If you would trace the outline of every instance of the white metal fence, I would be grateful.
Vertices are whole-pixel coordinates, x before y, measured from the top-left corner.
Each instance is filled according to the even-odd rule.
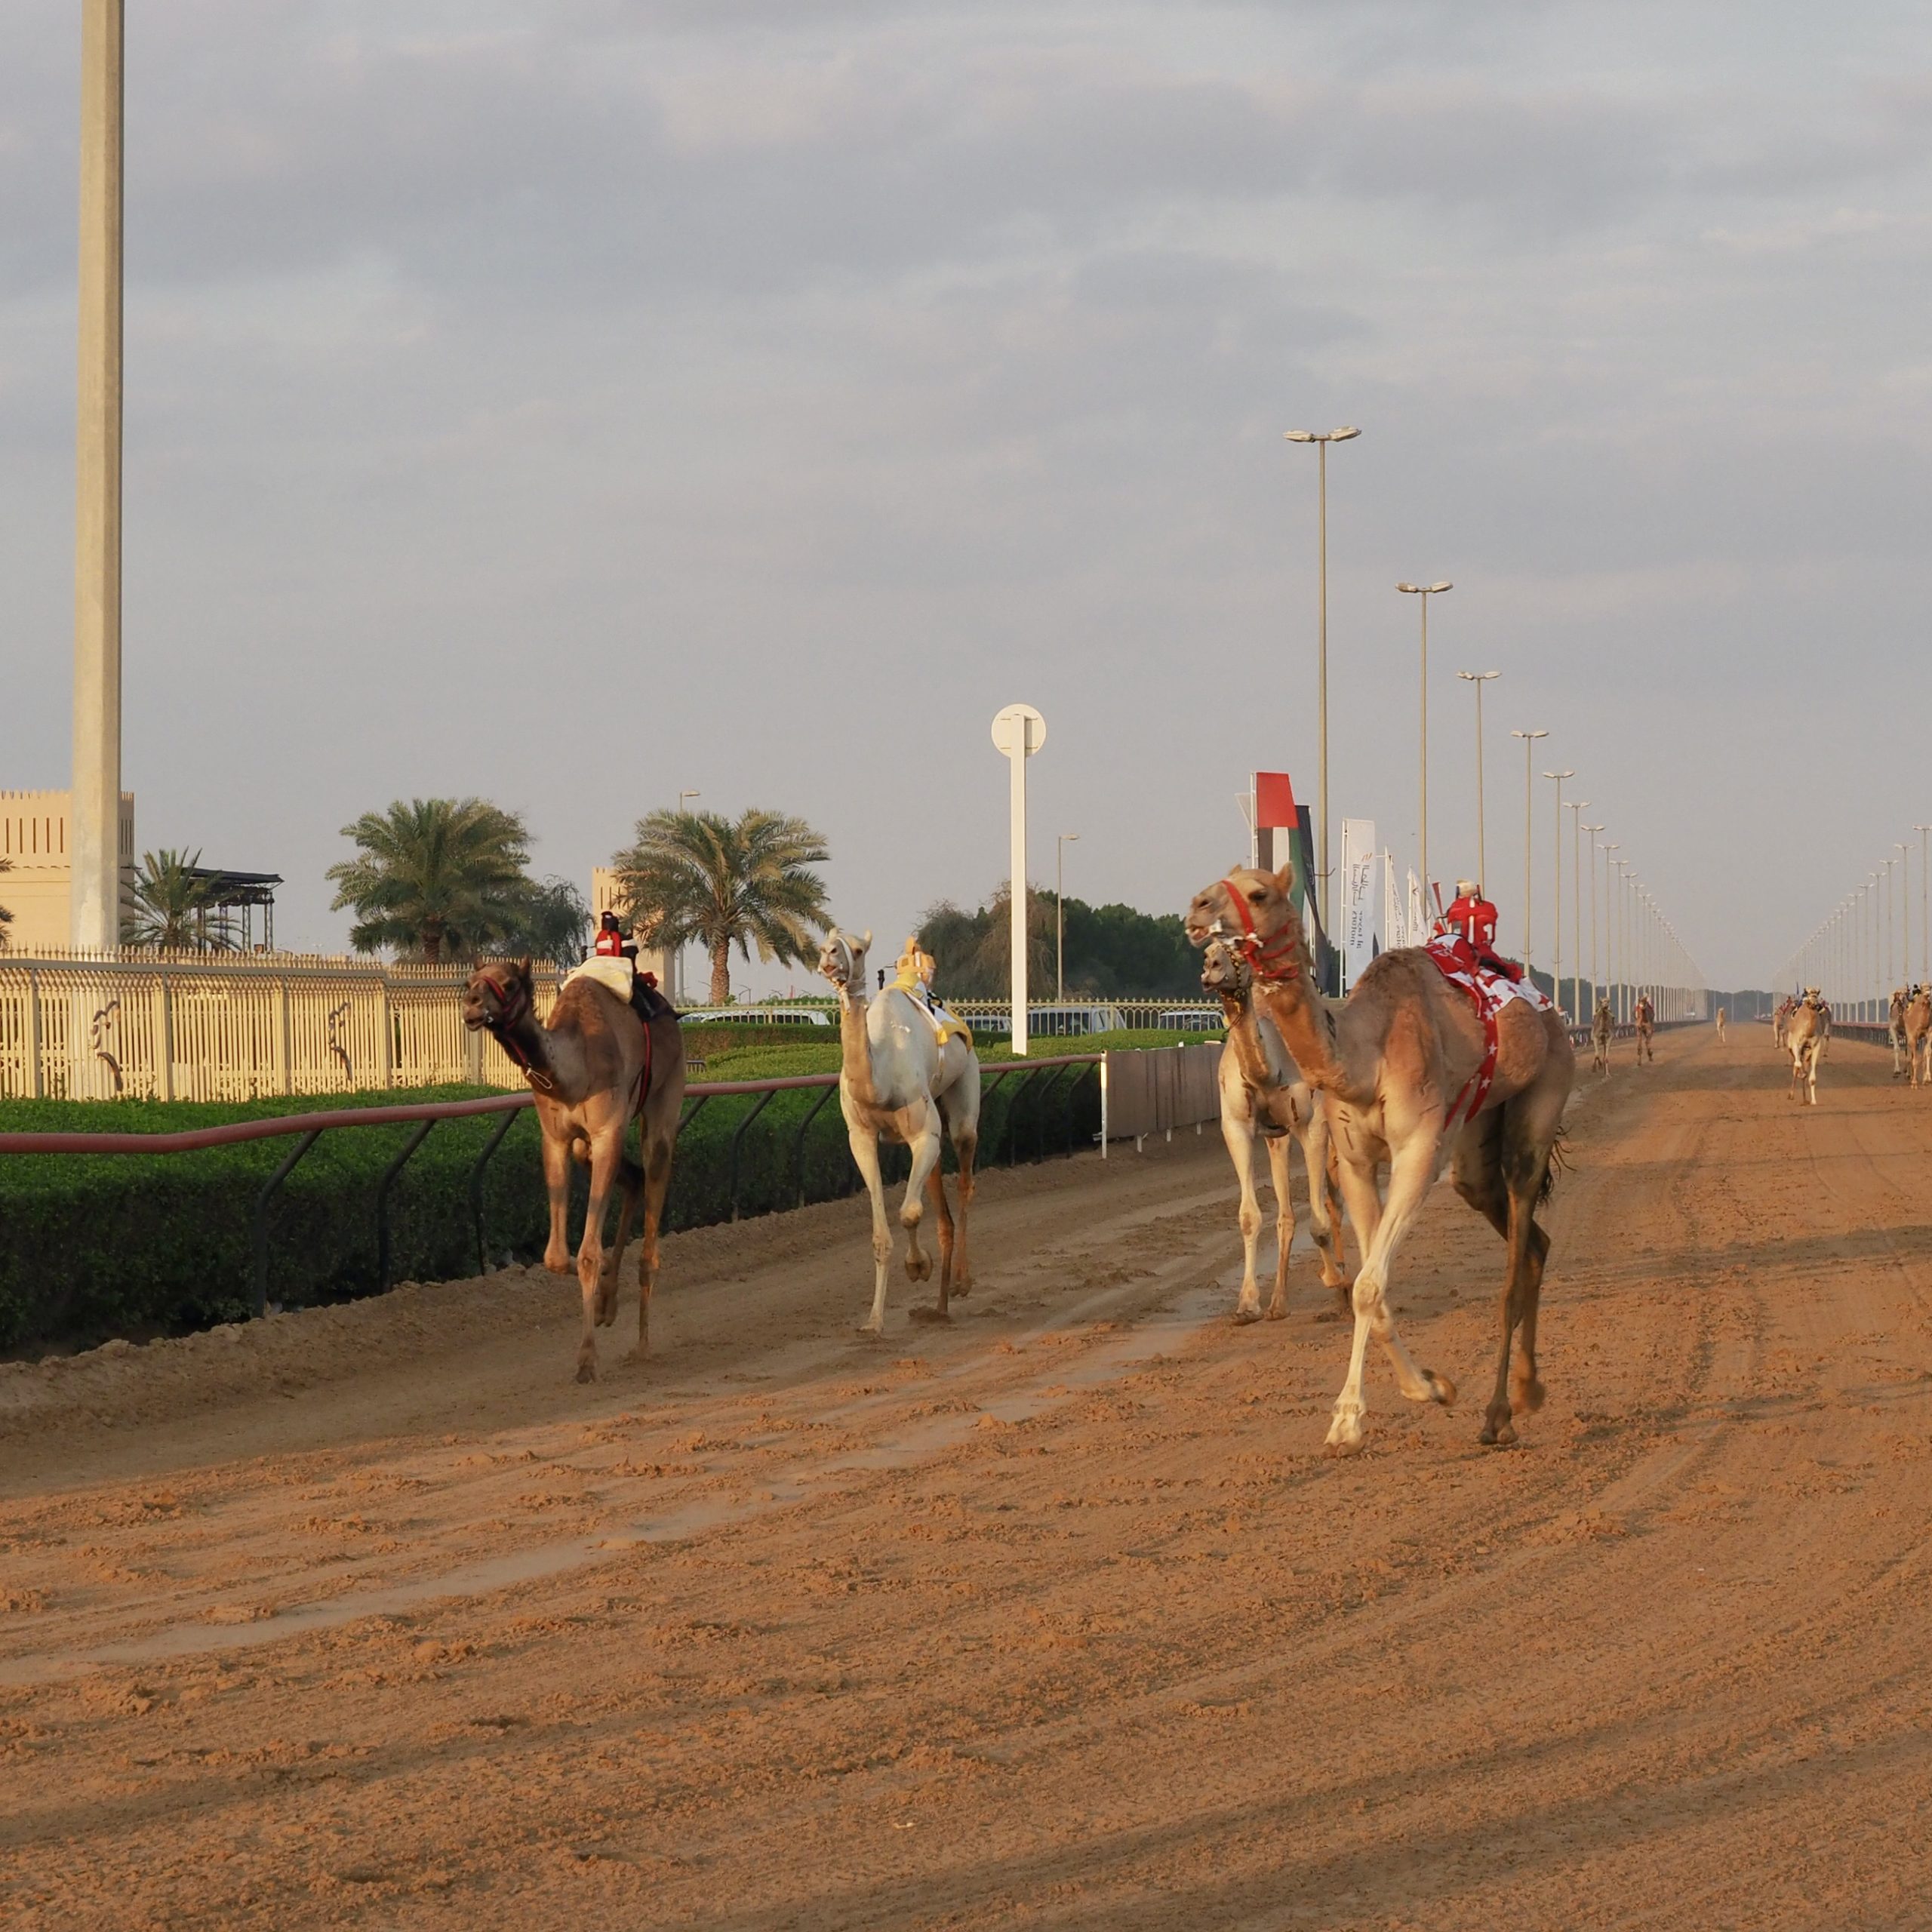
[[[461,997],[467,966],[395,965],[325,957],[169,955],[123,952],[111,955],[0,955],[0,1097],[223,1100],[467,1082],[510,1088],[523,1084],[508,1060],[462,1025]],[[537,1010],[546,1015],[557,989],[554,971],[537,974]]]

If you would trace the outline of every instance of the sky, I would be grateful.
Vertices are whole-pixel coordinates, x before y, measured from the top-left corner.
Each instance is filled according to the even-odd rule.
[[[1331,801],[1415,858],[1417,612],[1395,581],[1453,580],[1431,615],[1430,852],[1441,875],[1474,869],[1475,730],[1463,669],[1500,671],[1487,696],[1487,870],[1512,946],[1523,925],[1524,761],[1511,729],[1544,729],[1534,769],[1567,768],[1712,985],[1757,984],[1904,839],[1918,926],[1916,823],[1932,819],[1921,572],[1932,381],[1932,26],[1917,6],[1479,0],[1061,5],[1053,0],[328,0],[275,9],[237,0],[128,8],[124,783],[136,792],[137,841],[285,876],[277,936],[303,949],[346,944],[325,876],[352,817],[400,796],[481,795],[528,816],[539,872],[587,881],[645,813],[694,788],[706,808],[795,812],[825,833],[835,917],[894,940],[934,900],[977,903],[1007,875],[1006,772],[989,727],[1004,703],[1037,705],[1050,737],[1032,768],[1032,877],[1048,885],[1063,832],[1069,894],[1172,912],[1246,852],[1240,796],[1257,765],[1317,790],[1315,457],[1284,430],[1359,425],[1328,465]],[[70,758],[78,17],[66,4],[0,3],[0,787],[64,786]],[[1534,779],[1534,953],[1549,964],[1553,786]],[[808,968],[752,968],[752,986],[811,986]]]

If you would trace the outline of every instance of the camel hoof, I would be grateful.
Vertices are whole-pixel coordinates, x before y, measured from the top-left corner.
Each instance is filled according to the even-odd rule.
[[[955,1279],[950,1291],[951,1295],[960,1298],[964,1298],[971,1295],[972,1284],[969,1278],[960,1277]]]
[[[1286,1318],[1287,1309],[1284,1303],[1277,1300],[1271,1302],[1266,1312],[1266,1319],[1271,1321],[1277,1321]]]
[[[860,1336],[872,1339],[881,1337],[884,1332],[884,1322],[868,1321],[859,1325],[855,1332]]]
[[[1487,1423],[1479,1437],[1479,1442],[1484,1446],[1512,1447],[1518,1440],[1515,1432],[1509,1421],[1506,1417],[1500,1423],[1494,1420]]]
[[[1235,1325],[1245,1325],[1260,1321],[1262,1318],[1259,1306],[1238,1306],[1231,1315],[1231,1321]]]
[[[1512,1414],[1534,1413],[1540,1410],[1546,1400],[1546,1386],[1538,1380],[1534,1380],[1512,1390]]]
[[[597,1373],[594,1359],[580,1359],[577,1370],[576,1380],[580,1384],[594,1383],[597,1379]]]
[[[909,1318],[915,1322],[931,1324],[950,1324],[952,1318],[948,1311],[940,1307],[914,1306],[909,1310]]]
[[[1429,1386],[1431,1401],[1445,1407],[1453,1405],[1457,1398],[1457,1391],[1455,1385],[1449,1379],[1432,1370],[1425,1369],[1423,1373]]]
[[[542,1264],[546,1271],[555,1275],[574,1275],[577,1272],[575,1261],[567,1255],[559,1259],[553,1259],[546,1254]]]
[[[905,1274],[909,1281],[918,1283],[929,1278],[932,1272],[931,1259],[922,1253],[917,1255],[908,1254],[903,1264]]]
[[[1362,1439],[1358,1437],[1338,1439],[1331,1438],[1324,1443],[1324,1454],[1331,1458],[1340,1459],[1352,1457],[1361,1453],[1364,1445]]]

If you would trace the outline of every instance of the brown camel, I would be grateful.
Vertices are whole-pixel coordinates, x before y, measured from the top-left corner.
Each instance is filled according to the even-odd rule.
[[[1795,1004],[1787,1020],[1785,1030],[1786,1046],[1792,1061],[1792,1077],[1789,1097],[1816,1105],[1817,1068],[1827,1035],[1829,1017],[1819,988],[1807,988],[1804,999]]]
[[[1633,1011],[1633,1021],[1635,1034],[1636,1061],[1638,1064],[1654,1063],[1654,1010],[1647,995],[1637,999]]]
[[[467,983],[462,1008],[466,1027],[488,1029],[526,1075],[537,1099],[550,1223],[543,1265],[554,1274],[572,1272],[567,1238],[569,1161],[574,1158],[589,1169],[589,1200],[575,1268],[582,1290],[583,1321],[577,1380],[596,1380],[595,1327],[615,1321],[618,1269],[641,1195],[644,1208],[638,1274],[640,1297],[638,1355],[648,1352],[648,1311],[660,1262],[659,1236],[685,1086],[684,1046],[676,1013],[663,1001],[648,1023],[626,999],[588,971],[565,981],[545,1026],[535,1018],[530,962],[478,967]],[[613,1186],[623,1190],[616,1243],[607,1253],[602,1238]],[[628,1155],[624,1141],[632,1116],[640,1117],[643,1164]]]
[[[1222,1002],[1229,1032],[1218,1070],[1221,1128],[1241,1190],[1238,1220],[1244,1244],[1244,1277],[1232,1320],[1241,1324],[1263,1318],[1255,1266],[1262,1218],[1254,1185],[1254,1141],[1258,1133],[1266,1144],[1276,1204],[1278,1244],[1274,1288],[1266,1317],[1278,1321],[1286,1314],[1287,1270],[1296,1223],[1290,1191],[1289,1136],[1300,1145],[1308,1185],[1311,1219],[1324,1285],[1341,1290],[1349,1284],[1341,1265],[1339,1198],[1333,1177],[1325,1105],[1302,1078],[1274,1026],[1254,1011],[1252,971],[1242,952],[1217,940],[1207,946],[1201,983]]]
[[[1915,987],[1902,1018],[1912,1084],[1915,1088],[1932,1082],[1932,986],[1922,983]]]
[[[1594,1013],[1592,1028],[1592,1070],[1607,1077],[1611,1068],[1611,1048],[1615,1028],[1613,1008],[1607,997],[1600,998]]]
[[[1217,937],[1243,946],[1256,976],[1255,1004],[1274,1023],[1309,1084],[1326,1095],[1347,1213],[1363,1260],[1352,1291],[1355,1320],[1350,1364],[1326,1441],[1331,1451],[1349,1453],[1363,1441],[1363,1375],[1370,1337],[1381,1342],[1406,1397],[1448,1404],[1457,1392],[1447,1378],[1415,1364],[1399,1336],[1387,1294],[1395,1255],[1446,1161],[1452,1161],[1457,1190],[1509,1243],[1496,1381],[1481,1438],[1485,1444],[1513,1441],[1512,1414],[1539,1408],[1545,1395],[1534,1363],[1538,1300],[1549,1242],[1534,1213],[1549,1190],[1561,1121],[1574,1077],[1574,1054],[1560,1014],[1511,998],[1487,1029],[1469,998],[1420,949],[1397,949],[1374,960],[1339,1008],[1317,997],[1305,937],[1292,901],[1293,866],[1276,873],[1240,868],[1195,897],[1186,916],[1186,931],[1197,945]],[[1378,1164],[1390,1165],[1386,1201],[1377,1186]],[[1512,1375],[1512,1344],[1520,1331],[1521,1355]]]
[[[1887,1024],[1888,1042],[1893,1054],[1893,1078],[1904,1077],[1909,1070],[1906,1063],[1906,1038],[1903,1020],[1910,997],[1907,989],[1903,986],[1894,988],[1889,999]]]
[[[1786,1044],[1786,1033],[1791,1015],[1796,1004],[1795,999],[1787,995],[1775,1008],[1772,1019],[1774,1051],[1783,1051]]]

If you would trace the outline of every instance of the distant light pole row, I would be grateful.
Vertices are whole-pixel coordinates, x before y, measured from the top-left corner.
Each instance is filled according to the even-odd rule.
[[[1892,851],[1813,931],[1774,976],[1777,986],[1786,990],[1817,984],[1829,1001],[1847,1009],[1847,1017],[1879,1021],[1888,1017],[1890,993],[1932,979],[1932,846],[1927,846],[1932,824],[1914,823],[1911,828],[1920,834],[1921,952],[1915,981],[1910,944],[1911,910],[1910,843],[1904,839],[1892,841]]]

